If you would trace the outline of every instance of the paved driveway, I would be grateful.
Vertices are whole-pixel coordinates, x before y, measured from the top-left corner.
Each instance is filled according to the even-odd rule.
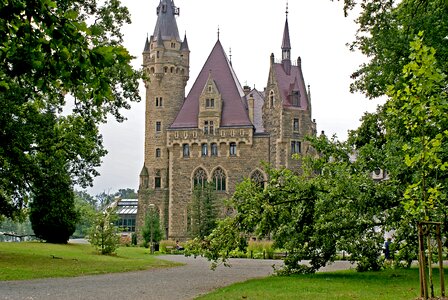
[[[278,267],[282,262],[278,260],[266,260],[232,259],[230,268],[219,266],[216,271],[210,270],[210,263],[202,258],[189,258],[179,255],[173,256],[163,256],[159,258],[186,263],[186,265],[172,268],[133,272],[68,278],[42,279],[26,281],[6,281],[0,282],[0,299],[109,299],[192,299],[197,296],[221,287],[252,278],[269,276],[273,271],[272,267],[275,263]],[[351,267],[344,262],[337,262],[326,270],[344,269]]]

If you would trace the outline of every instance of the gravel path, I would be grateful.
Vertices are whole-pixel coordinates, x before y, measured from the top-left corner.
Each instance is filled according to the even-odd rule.
[[[58,278],[23,281],[6,281],[0,282],[0,299],[44,299],[48,300],[57,299],[105,299],[109,300],[120,299],[192,299],[197,296],[227,285],[253,278],[269,276],[273,272],[272,265],[279,266],[282,262],[278,260],[265,260],[231,259],[231,269],[220,265],[215,272],[210,269],[210,263],[202,258],[187,258],[180,255],[174,256],[159,256],[163,259],[186,263],[186,265],[172,268],[133,272],[70,278]],[[324,270],[333,270],[346,269],[350,267],[346,262],[337,262]]]

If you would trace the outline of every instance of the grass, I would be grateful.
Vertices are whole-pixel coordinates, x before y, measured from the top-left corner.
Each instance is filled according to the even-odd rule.
[[[225,287],[197,299],[207,300],[224,299],[274,299],[278,300],[287,299],[328,300],[338,299],[342,300],[351,299],[374,300],[402,300],[416,299],[419,295],[419,280],[417,267],[411,269],[387,270],[379,272],[372,272],[358,273],[355,271],[341,271],[329,273],[319,273],[308,275],[299,275],[288,277],[281,277],[275,276],[262,279],[255,279]],[[438,272],[434,270],[434,282],[436,293],[440,294],[439,289]]]
[[[152,268],[162,268],[180,265],[178,263],[170,262],[157,259],[156,256],[149,255],[149,249],[136,247],[122,247],[117,250],[117,254],[113,256],[100,255],[88,244],[75,244],[59,245],[36,242],[12,243],[0,242],[0,280],[22,280],[39,278],[60,277],[70,277],[86,275],[145,270]]]

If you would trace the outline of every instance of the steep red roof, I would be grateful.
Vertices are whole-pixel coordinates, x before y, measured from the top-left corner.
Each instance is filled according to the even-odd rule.
[[[238,80],[228,60],[220,41],[218,40],[215,45],[191,89],[182,107],[170,128],[198,128],[199,99],[210,75],[213,78],[222,97],[222,104],[221,127],[232,126],[252,126],[252,123],[250,122],[244,101],[244,93]]]
[[[291,66],[290,76],[284,70],[283,64],[275,63],[274,66],[274,71],[276,75],[277,81],[280,91],[284,108],[285,107],[292,107],[303,110],[307,110],[309,101],[305,83],[304,81],[299,59],[299,66]],[[300,93],[300,107],[294,107],[291,102],[289,96],[293,90],[298,90]]]

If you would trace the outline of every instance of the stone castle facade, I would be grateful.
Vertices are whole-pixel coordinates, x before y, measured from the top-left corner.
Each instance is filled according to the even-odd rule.
[[[170,239],[188,239],[188,207],[194,187],[209,182],[213,183],[220,198],[230,198],[237,184],[247,177],[261,183],[268,180],[262,166],[263,162],[277,168],[286,167],[300,172],[300,162],[291,158],[294,153],[307,154],[309,146],[303,136],[316,134],[316,125],[311,115],[311,96],[305,85],[301,67],[301,58],[293,62],[290,55],[291,49],[287,17],[283,33],[282,58],[278,61],[271,54],[267,85],[263,91],[241,86],[222,46],[219,37],[187,97],[185,97],[185,89],[189,76],[189,61],[190,51],[186,36],[180,38],[176,21],[179,11],[172,0],[160,0],[157,10],[158,17],[153,36],[146,40],[143,55],[143,66],[148,78],[145,83],[146,90],[145,141],[144,164],[140,176],[137,228],[143,226],[147,209],[156,209],[159,213],[166,237]]]

